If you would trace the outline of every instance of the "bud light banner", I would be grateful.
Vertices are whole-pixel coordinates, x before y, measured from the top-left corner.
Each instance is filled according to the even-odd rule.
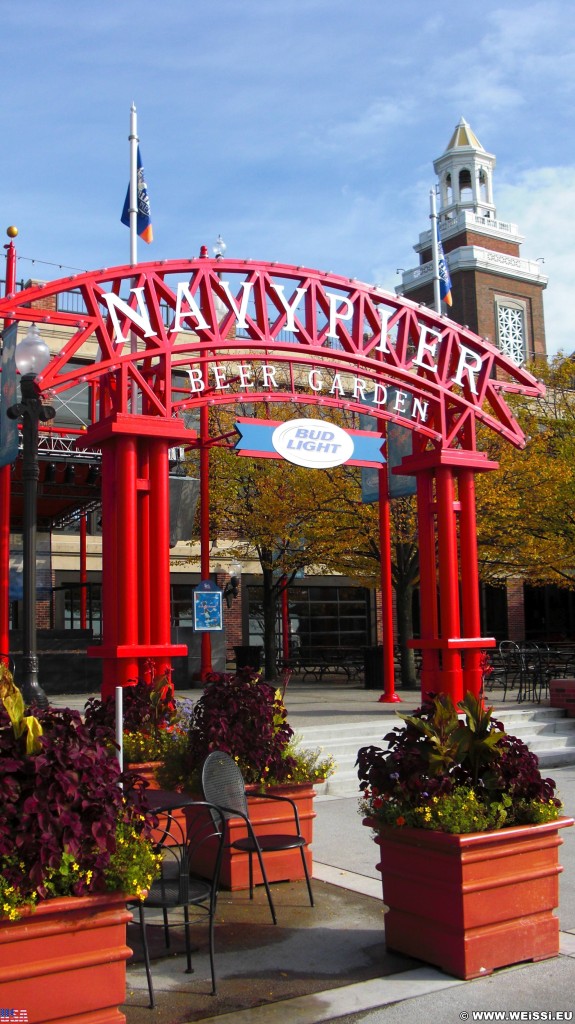
[[[240,437],[234,449],[241,455],[256,457],[284,459],[302,467],[320,469],[331,468],[345,463],[362,466],[378,466],[386,461],[381,450],[385,442],[381,434],[358,430],[346,430],[326,420],[300,418],[283,422],[251,419],[238,419],[235,425]]]

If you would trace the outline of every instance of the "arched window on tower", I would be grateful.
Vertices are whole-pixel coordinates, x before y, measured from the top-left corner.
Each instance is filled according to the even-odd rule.
[[[471,203],[473,200],[473,190],[470,170],[467,168],[463,168],[459,174],[459,184],[460,202],[465,203]]]
[[[447,173],[445,176],[445,198],[444,205],[451,205],[453,202],[453,195],[452,180],[451,173]]]
[[[486,172],[484,168],[479,169],[479,185],[480,193],[479,197],[481,202],[487,203],[489,202],[488,181],[488,177]]]

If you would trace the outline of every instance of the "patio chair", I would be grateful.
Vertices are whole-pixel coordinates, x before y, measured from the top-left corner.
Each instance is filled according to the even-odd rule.
[[[283,851],[299,848],[301,855],[311,907],[315,904],[305,854],[306,839],[301,833],[298,811],[294,801],[289,798],[265,793],[258,793],[258,797],[291,804],[293,809],[293,832],[276,834],[256,834],[250,819],[245,784],[241,771],[232,757],[225,752],[214,751],[207,757],[202,770],[202,785],[205,799],[217,804],[227,820],[231,818],[240,818],[244,821],[247,831],[247,836],[231,842],[230,847],[248,854],[249,864],[249,885],[250,899],[253,899],[253,855],[257,856],[273,922],[278,923],[264,864],[264,854],[274,851]]]
[[[209,950],[212,986],[211,994],[216,994],[216,981],[214,959],[214,923],[221,865],[226,833],[225,819],[218,807],[202,801],[192,803],[183,796],[181,806],[170,805],[169,810],[165,811],[158,807],[157,849],[162,855],[161,875],[152,883],[146,898],[138,902],[130,901],[128,905],[139,909],[139,922],[151,1009],[155,1006],[154,994],[147,937],[146,908],[162,909],[166,948],[170,949],[169,912],[178,908],[183,909],[187,973],[192,973],[189,908],[194,907],[207,915],[209,928]],[[207,877],[194,872],[194,861],[200,850],[204,848],[211,843],[213,867]]]
[[[505,701],[508,689],[514,690],[517,684],[518,701],[521,699],[525,668],[524,659],[519,645],[512,641],[501,641],[499,645],[499,654],[504,673],[503,682],[504,691],[503,696],[503,700]]]

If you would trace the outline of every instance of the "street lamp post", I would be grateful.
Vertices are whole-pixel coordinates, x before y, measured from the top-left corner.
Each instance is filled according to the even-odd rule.
[[[36,556],[37,494],[39,473],[38,458],[39,423],[54,418],[56,412],[53,408],[42,403],[35,384],[36,377],[47,365],[50,360],[50,350],[38,333],[36,325],[32,324],[23,340],[17,345],[15,353],[16,365],[21,374],[20,380],[21,402],[9,408],[6,414],[12,419],[18,419],[22,422],[23,452],[22,472],[23,488],[23,674],[20,688],[25,702],[44,708],[48,706],[48,698],[38,682],[38,660],[36,646]]]

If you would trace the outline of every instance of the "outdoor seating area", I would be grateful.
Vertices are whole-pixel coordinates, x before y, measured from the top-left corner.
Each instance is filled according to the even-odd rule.
[[[288,660],[281,660],[280,671],[286,669],[304,681],[311,680],[318,682],[323,682],[325,678],[343,675],[350,682],[355,681],[362,678],[364,667],[364,651],[355,648],[315,647],[310,649],[303,648],[293,651]]]
[[[538,703],[549,698],[549,683],[551,679],[571,677],[575,672],[575,645],[564,643],[552,644],[529,642],[517,642],[506,640],[500,642],[497,648],[488,652],[490,673],[485,680],[485,690],[489,693],[495,688],[502,688],[502,700],[506,700],[508,695],[519,703],[525,702]]]
[[[255,879],[252,860],[256,856],[273,924],[278,922],[264,860],[270,854],[299,850],[310,906],[315,906],[306,857],[307,838],[302,834],[297,807],[294,800],[276,793],[260,793],[259,798],[289,806],[293,815],[284,824],[275,819],[272,832],[266,827],[254,827],[250,813],[244,779],[236,762],[229,754],[214,750],[206,759],[202,772],[202,784],[205,800],[190,795],[152,787],[146,793],[147,808],[158,818],[154,834],[155,849],[162,859],[160,875],[153,883],[144,899],[129,902],[129,907],[138,913],[141,946],[148,988],[150,1010],[156,1005],[148,940],[146,909],[162,911],[165,955],[171,952],[170,926],[174,923],[181,928],[181,913],[171,922],[170,917],[176,910],[183,913],[186,973],[193,974],[189,911],[193,908],[207,914],[211,983],[211,995],[216,994],[214,927],[224,851],[233,849],[247,855],[249,862],[249,898],[253,902]],[[232,819],[240,819],[245,827],[245,835],[235,839],[230,826]]]

